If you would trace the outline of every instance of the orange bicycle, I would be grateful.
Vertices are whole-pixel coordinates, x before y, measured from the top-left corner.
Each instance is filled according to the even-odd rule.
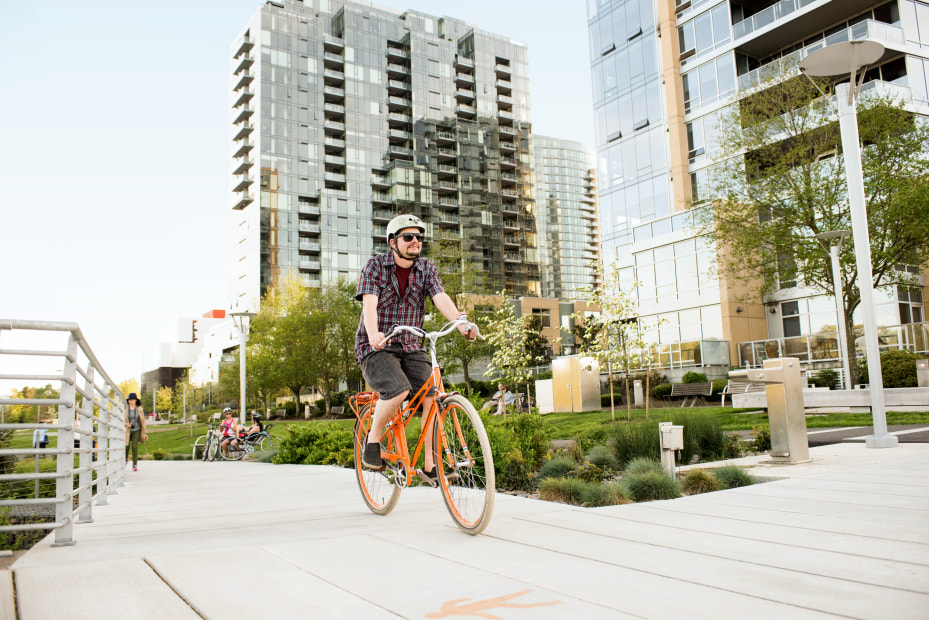
[[[436,353],[436,340],[456,330],[460,324],[470,325],[476,332],[476,327],[464,320],[449,322],[441,331],[429,332],[410,326],[395,326],[386,337],[387,341],[405,331],[429,340],[432,365],[432,376],[386,425],[381,439],[382,453],[386,466],[381,472],[364,468],[361,460],[378,395],[373,392],[360,392],[349,399],[350,406],[356,417],[354,432],[354,458],[357,481],[365,503],[375,514],[386,515],[396,506],[402,489],[411,485],[416,477],[440,488],[448,511],[460,529],[471,535],[480,534],[487,526],[493,513],[495,486],[495,474],[492,454],[487,434],[479,415],[471,403],[457,392],[445,393]],[[404,431],[434,385],[436,392],[432,407],[424,413],[421,434],[411,457]],[[434,484],[421,469],[415,468],[423,449],[433,449],[437,480]],[[433,428],[433,446],[425,446],[426,430]]]

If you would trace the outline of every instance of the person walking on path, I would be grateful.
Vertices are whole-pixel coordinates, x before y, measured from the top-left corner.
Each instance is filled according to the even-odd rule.
[[[415,394],[430,378],[432,371],[430,356],[425,352],[421,340],[410,333],[402,333],[387,346],[385,336],[395,324],[423,328],[426,297],[431,298],[437,310],[448,320],[467,319],[467,315],[458,311],[455,304],[445,291],[436,267],[431,261],[420,257],[426,228],[422,220],[410,213],[394,217],[387,226],[387,242],[391,251],[370,258],[363,268],[356,291],[356,299],[362,302],[362,313],[356,334],[355,354],[365,380],[379,394],[361,464],[371,469],[379,470],[384,468],[380,444],[383,427],[410,393]],[[436,477],[432,452],[426,449],[424,473],[431,478]],[[471,341],[476,337],[466,325],[458,325],[459,332]],[[431,409],[434,390],[423,400],[423,414]],[[431,428],[426,437],[426,445],[432,445]]]
[[[133,467],[133,471],[138,471],[137,460],[138,462],[138,448],[140,440],[144,443],[148,437],[146,433],[144,414],[139,400],[136,393],[132,392],[127,398],[128,407],[126,425],[126,460],[128,464],[131,449]]]

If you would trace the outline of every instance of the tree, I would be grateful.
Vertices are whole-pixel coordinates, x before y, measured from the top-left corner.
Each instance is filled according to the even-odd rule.
[[[571,315],[584,337],[578,340],[578,353],[596,358],[602,366],[606,366],[610,372],[612,417],[615,421],[612,390],[612,370],[614,366],[622,370],[624,375],[627,412],[627,419],[631,419],[631,400],[629,396],[629,371],[647,364],[648,358],[644,339],[645,325],[636,314],[637,302],[631,291],[621,289],[618,269],[614,263],[605,269],[603,263],[598,262],[593,265],[597,275],[594,281],[602,281],[601,287],[589,286],[585,290],[589,305],[601,308],[599,314],[592,313]]]
[[[354,348],[355,335],[361,314],[361,303],[354,299],[355,285],[343,279],[334,285],[310,291],[308,297],[308,319],[314,341],[313,354],[310,358],[310,372],[315,377],[317,386],[325,402],[326,411],[330,410],[333,392],[337,391],[341,381],[354,381],[360,379],[360,369],[355,359]]]
[[[743,285],[748,295],[762,295],[798,284],[835,296],[828,241],[814,238],[818,233],[851,229],[840,134],[832,107],[804,75],[786,80],[776,75],[765,89],[736,103],[720,124],[719,160],[706,188],[712,201],[697,205],[704,232],[717,246],[716,269],[725,279]],[[879,97],[861,97],[858,108],[866,200],[870,237],[874,287],[893,285],[914,286],[916,276],[897,269],[900,265],[923,265],[929,258],[929,178],[925,175],[929,167],[929,128],[898,102]],[[841,248],[842,303],[847,324],[848,359],[855,359],[853,313],[861,302],[851,238]],[[851,363],[851,384],[857,383],[857,366]]]
[[[157,393],[156,397],[157,401],[157,410],[164,412],[171,412],[174,400],[174,393],[172,388],[167,386],[162,386],[157,389]]]
[[[533,376],[531,368],[545,362],[545,357],[539,356],[532,338],[527,337],[532,319],[531,315],[516,316],[514,304],[507,300],[501,291],[502,302],[494,312],[493,318],[489,321],[487,339],[494,349],[487,373],[498,373],[507,382],[517,388],[521,383],[525,383],[527,388],[527,403],[529,398],[529,383]]]
[[[141,393],[140,385],[138,379],[134,378],[130,378],[123,381],[118,384],[118,388],[122,393],[124,397],[133,392],[137,394]]]
[[[482,335],[488,330],[486,317],[477,312],[476,300],[487,291],[487,274],[476,267],[474,262],[463,259],[461,248],[461,240],[445,240],[438,241],[430,255],[430,259],[436,266],[446,292],[454,301],[458,310],[468,313],[470,321],[476,324]],[[464,338],[452,336],[438,340],[437,356],[443,363],[444,373],[449,374],[461,368],[466,386],[471,388],[470,366],[477,360],[489,357],[494,349],[486,340],[469,341]],[[428,331],[438,330],[446,323],[446,319],[430,303],[424,328]]]

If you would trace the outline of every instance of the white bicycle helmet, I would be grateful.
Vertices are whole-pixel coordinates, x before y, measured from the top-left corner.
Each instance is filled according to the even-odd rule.
[[[395,217],[388,224],[386,230],[386,239],[388,243],[399,231],[408,228],[417,228],[425,235],[426,229],[424,222],[416,216],[411,214],[403,214]]]

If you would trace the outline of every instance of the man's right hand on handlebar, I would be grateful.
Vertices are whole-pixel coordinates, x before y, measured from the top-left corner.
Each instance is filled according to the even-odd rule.
[[[376,350],[381,350],[385,347],[386,343],[386,336],[381,332],[377,332],[373,337],[369,339],[371,346]]]

